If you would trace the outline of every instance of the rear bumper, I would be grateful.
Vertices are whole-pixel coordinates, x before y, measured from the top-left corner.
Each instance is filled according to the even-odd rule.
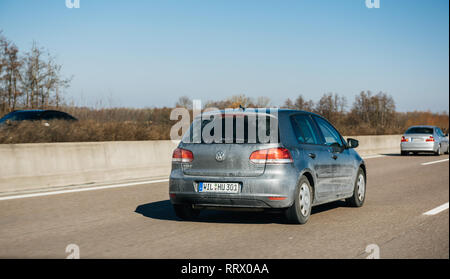
[[[241,195],[237,196],[230,195],[224,194],[196,194],[176,193],[172,193],[170,199],[172,204],[192,204],[198,207],[206,207],[229,208],[282,208],[289,207],[290,205],[289,199],[273,201],[269,200],[268,197],[258,195],[246,196]]]
[[[169,189],[170,199],[172,204],[191,204],[196,206],[205,207],[247,208],[285,208],[291,206],[293,202],[293,198],[298,176],[298,172],[294,171],[294,167],[274,168],[271,173],[266,170],[265,174],[255,177],[215,177],[209,176],[205,177],[184,175],[181,169],[174,169],[171,173],[169,183]],[[198,182],[234,182],[240,184],[240,192],[235,194],[217,193],[201,193],[197,191]]]
[[[438,143],[434,142],[426,142],[420,143],[408,142],[405,142],[401,143],[401,151],[422,152],[434,152],[436,151],[438,147]]]

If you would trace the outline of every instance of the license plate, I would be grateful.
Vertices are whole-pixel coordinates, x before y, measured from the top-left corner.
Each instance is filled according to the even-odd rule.
[[[239,191],[239,183],[226,183],[206,182],[200,182],[198,185],[198,192],[203,192],[224,193],[238,193]]]
[[[415,142],[424,142],[424,139],[422,138],[412,138],[412,141]]]

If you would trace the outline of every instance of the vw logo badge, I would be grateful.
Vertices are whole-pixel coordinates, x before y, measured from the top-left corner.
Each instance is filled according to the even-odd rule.
[[[220,162],[223,161],[224,161],[225,157],[225,153],[222,151],[218,151],[216,154],[216,160]]]

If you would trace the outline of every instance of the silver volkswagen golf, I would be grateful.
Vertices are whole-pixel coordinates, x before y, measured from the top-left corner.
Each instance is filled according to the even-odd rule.
[[[448,154],[449,152],[449,144],[448,133],[446,136],[439,127],[423,125],[421,126],[415,126],[409,127],[403,135],[401,139],[401,155],[408,155],[411,151],[415,154],[419,152],[429,152],[433,153],[438,156],[443,153]]]
[[[176,214],[179,218],[190,220],[198,216],[202,209],[215,209],[262,210],[273,209],[282,210],[290,223],[304,224],[308,221],[313,206],[343,199],[351,206],[358,207],[363,205],[366,195],[366,165],[354,148],[358,146],[358,141],[350,138],[346,141],[328,121],[319,115],[303,111],[274,109],[260,109],[256,110],[240,109],[216,111],[196,117],[173,154],[169,186],[169,195]]]

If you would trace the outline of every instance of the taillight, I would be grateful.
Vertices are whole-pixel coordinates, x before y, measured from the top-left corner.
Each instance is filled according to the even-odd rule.
[[[425,140],[427,141],[425,142],[434,142],[434,138],[435,137],[431,136]]]
[[[250,161],[254,163],[260,164],[269,163],[273,164],[288,163],[292,163],[293,161],[290,153],[288,149],[284,148],[271,148],[269,149],[265,149],[254,151],[250,156]]]
[[[403,136],[402,135],[401,142],[408,142],[408,139]]]
[[[188,163],[193,161],[194,157],[192,152],[188,150],[180,148],[176,148],[173,153],[172,160],[173,162],[177,162]]]

